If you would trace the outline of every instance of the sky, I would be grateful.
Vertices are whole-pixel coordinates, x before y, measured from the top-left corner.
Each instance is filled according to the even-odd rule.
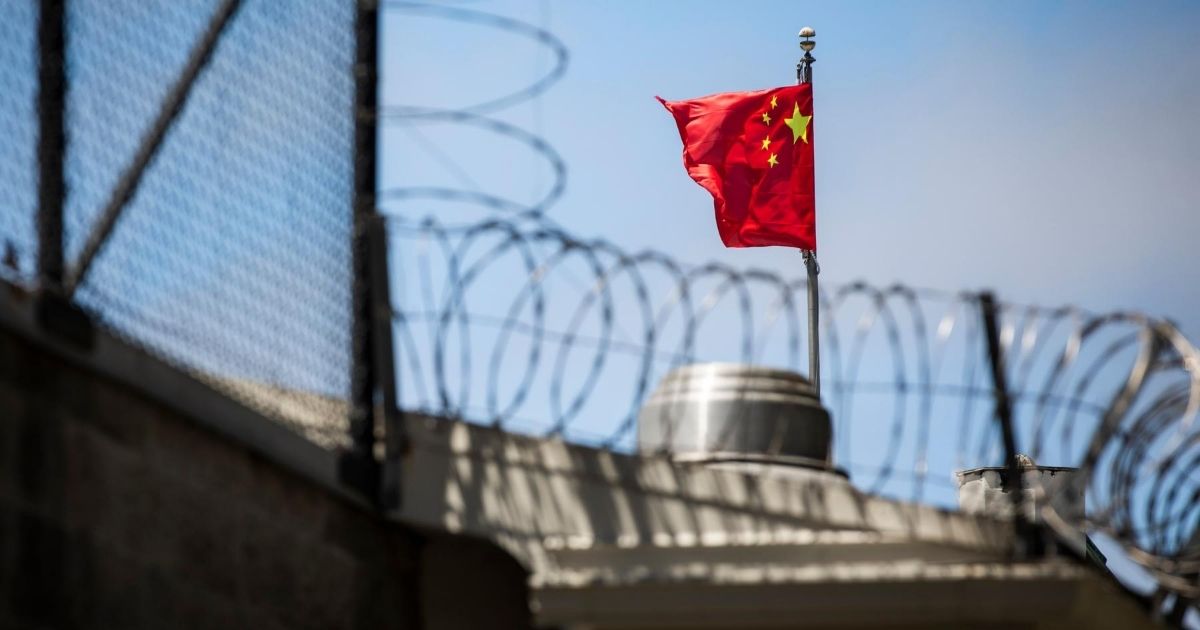
[[[818,244],[824,288],[862,280],[879,288],[895,283],[950,292],[990,288],[1004,301],[1053,307],[1070,303],[1094,312],[1135,309],[1174,320],[1192,339],[1200,339],[1200,273],[1192,251],[1200,223],[1200,190],[1193,183],[1200,168],[1200,61],[1191,51],[1200,8],[1190,4],[952,3],[653,2],[556,2],[545,0],[495,0],[441,5],[517,19],[554,34],[569,53],[562,79],[534,98],[486,115],[545,141],[566,166],[565,191],[546,216],[579,239],[604,238],[631,252],[653,249],[691,266],[714,262],[741,269],[755,267],[802,279],[801,257],[787,248],[725,249],[718,239],[710,196],[685,174],[675,122],[654,98],[682,99],[716,92],[765,88],[794,82],[800,27],[815,27],[814,118]],[[514,32],[385,4],[381,54],[381,105],[456,109],[497,98],[555,73],[554,49]],[[554,187],[553,162],[514,139],[471,124],[387,119],[380,133],[380,189],[386,191],[416,186],[449,187],[533,203]],[[419,198],[383,206],[391,216],[462,224],[485,218],[494,210]],[[736,360],[736,313],[727,297],[699,335],[702,359]],[[472,288],[486,306],[507,305],[523,269],[500,262]],[[405,306],[419,301],[412,265],[394,271],[393,295]],[[759,338],[755,362],[787,366],[776,337]],[[546,321],[561,330],[571,313],[551,302]],[[886,359],[876,359],[856,378],[887,377]],[[421,250],[412,243],[393,243],[393,260]],[[628,291],[616,309],[633,301]]]
[[[1200,337],[1200,269],[1194,251],[1200,228],[1200,123],[1200,58],[1194,51],[1200,7],[1193,3],[976,2],[558,2],[546,0],[495,0],[444,5],[506,16],[554,33],[570,53],[564,76],[544,94],[489,115],[545,140],[568,167],[565,192],[548,211],[549,218],[579,238],[605,238],[632,252],[654,248],[690,265],[714,261],[740,268],[758,267],[800,278],[801,257],[784,248],[724,249],[716,235],[711,199],[682,168],[677,130],[654,96],[677,100],[718,92],[759,89],[794,83],[799,28],[815,28],[814,107],[818,239],[823,281],[835,285],[861,280],[882,287],[894,282],[946,291],[993,289],[1003,301],[1051,306],[1075,304],[1091,311],[1138,310],[1172,319],[1194,340]],[[385,9],[381,54],[381,104],[453,109],[499,97],[538,80],[556,67],[552,49],[514,33],[393,7]],[[397,122],[381,129],[380,187],[446,186],[533,202],[553,187],[553,165],[519,142],[470,125]],[[468,223],[488,214],[468,205],[423,201],[389,205],[392,216],[433,216],[443,223]],[[411,296],[413,280],[396,270],[394,295]],[[500,277],[483,292],[486,301],[506,300]],[[878,453],[886,443],[877,426],[867,444]],[[861,416],[888,406],[868,402],[855,409]],[[1108,553],[1123,575],[1133,575],[1126,560]]]
[[[716,237],[709,198],[681,169],[677,131],[653,96],[673,99],[790,84],[799,53],[796,32],[805,24],[817,29],[814,76],[819,248],[824,279],[952,289],[991,287],[1007,300],[1048,304],[1074,303],[1095,310],[1136,309],[1172,317],[1193,337],[1200,337],[1200,268],[1193,253],[1200,226],[1200,123],[1200,61],[1193,49],[1200,8],[1193,3],[1060,3],[547,2],[515,1],[457,4],[542,25],[568,45],[571,61],[564,79],[538,99],[505,112],[505,119],[538,132],[560,152],[571,168],[566,194],[549,215],[577,234],[605,236],[633,250],[651,246],[692,262],[711,260],[800,272],[798,257],[787,249],[725,250]],[[393,11],[385,26],[385,101],[442,106],[479,100],[535,78],[550,66],[550,53],[511,34]],[[540,163],[514,163],[507,183],[528,196],[550,177]],[[491,170],[489,139],[474,138],[455,158],[474,174],[474,160]],[[416,162],[424,159],[402,136],[384,145]]]

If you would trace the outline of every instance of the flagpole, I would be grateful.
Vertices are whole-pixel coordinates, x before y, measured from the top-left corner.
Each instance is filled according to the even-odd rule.
[[[809,349],[809,377],[817,397],[821,396],[820,375],[819,325],[819,306],[818,277],[820,269],[814,250],[800,250],[804,261],[807,277],[808,327]],[[816,32],[810,27],[803,27],[799,33],[801,38],[800,47],[804,51],[804,55],[797,65],[797,83],[812,83],[812,65],[816,59],[810,54],[816,44],[812,39]]]

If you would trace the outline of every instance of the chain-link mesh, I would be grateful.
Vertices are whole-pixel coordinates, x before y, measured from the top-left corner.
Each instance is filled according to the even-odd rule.
[[[77,300],[110,328],[327,447],[346,443],[351,352],[351,268],[355,6],[353,0],[323,0],[301,3],[246,0],[228,24],[152,163],[78,290]],[[64,222],[68,266],[76,261],[100,213],[213,14],[216,2],[73,0],[68,12],[68,205]]]
[[[38,10],[34,0],[17,0],[0,4],[0,157],[0,258],[0,278],[26,283],[33,275],[36,257],[36,231],[35,227],[37,118],[35,101],[38,72],[36,47]]]

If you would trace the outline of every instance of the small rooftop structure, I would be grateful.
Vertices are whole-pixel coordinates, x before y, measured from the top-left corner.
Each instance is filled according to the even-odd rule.
[[[830,418],[809,381],[801,375],[792,372],[731,363],[702,363],[678,367],[667,374],[643,406],[638,421],[638,445],[641,452],[667,454],[678,461],[717,462],[752,462],[802,466],[824,470],[830,467],[832,432]]]

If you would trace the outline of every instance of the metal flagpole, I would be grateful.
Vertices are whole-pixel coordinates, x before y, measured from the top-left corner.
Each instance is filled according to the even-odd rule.
[[[808,329],[809,345],[809,378],[819,400],[821,392],[820,381],[819,312],[818,277],[820,270],[814,250],[801,250],[807,274]],[[816,60],[810,53],[815,47],[815,43],[812,39],[816,32],[810,27],[803,27],[798,34],[802,38],[800,46],[804,51],[804,55],[797,65],[797,83],[811,83],[812,75],[812,65]]]
[[[817,398],[820,399],[820,361],[818,328],[819,320],[818,284],[819,266],[815,254],[812,250],[801,250],[807,273],[808,333],[810,350],[809,363],[809,376]]]

